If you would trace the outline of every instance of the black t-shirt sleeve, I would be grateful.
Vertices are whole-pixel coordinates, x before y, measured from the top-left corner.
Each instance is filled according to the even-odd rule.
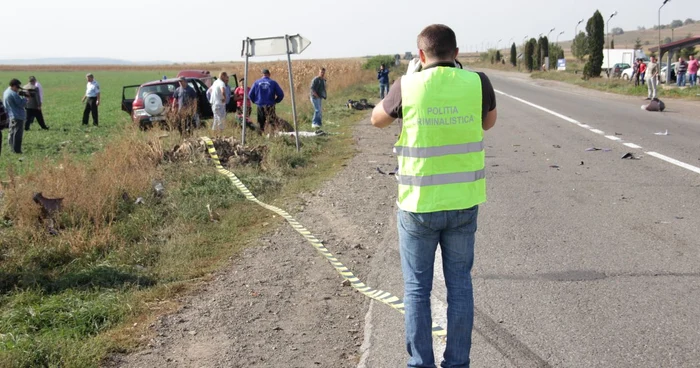
[[[482,88],[482,119],[484,119],[487,113],[494,110],[496,107],[496,103],[495,92],[493,87],[490,81],[486,75],[481,72],[477,72],[481,80]]]
[[[399,77],[390,88],[388,93],[385,97],[383,101],[383,106],[386,113],[393,118],[402,118],[402,105],[401,82],[401,77]]]
[[[386,113],[393,118],[402,118],[401,78],[399,77],[391,87],[388,94],[383,101],[383,106]],[[496,103],[495,92],[488,77],[483,72],[478,72],[482,86],[482,119],[484,119],[489,111],[493,111],[496,107]]]

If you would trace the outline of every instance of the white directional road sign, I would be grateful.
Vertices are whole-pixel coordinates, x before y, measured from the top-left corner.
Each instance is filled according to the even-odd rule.
[[[292,36],[288,36],[289,49],[286,44],[285,43],[285,36],[253,39],[249,39],[250,45],[249,44],[248,56],[263,56],[286,55],[288,49],[290,54],[300,54],[309,46],[311,42],[298,34]],[[242,50],[241,56],[245,56],[245,50]]]

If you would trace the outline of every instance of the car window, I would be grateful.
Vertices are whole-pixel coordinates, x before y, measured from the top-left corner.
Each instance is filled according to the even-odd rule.
[[[139,92],[139,98],[142,99],[148,94],[154,93],[158,95],[165,100],[173,94],[177,86],[173,83],[169,84],[158,84],[154,85],[142,86]]]

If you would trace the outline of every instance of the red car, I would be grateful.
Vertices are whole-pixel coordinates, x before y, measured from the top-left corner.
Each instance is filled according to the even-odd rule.
[[[202,81],[206,86],[210,88],[216,78],[215,76],[212,76],[208,70],[184,70],[177,73],[177,78],[181,77],[192,78],[196,78]]]

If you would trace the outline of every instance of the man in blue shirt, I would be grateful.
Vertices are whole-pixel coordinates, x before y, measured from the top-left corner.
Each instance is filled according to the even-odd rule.
[[[3,95],[4,106],[10,120],[9,127],[10,131],[9,136],[9,144],[14,153],[22,154],[21,148],[24,129],[24,125],[26,118],[26,113],[25,108],[27,104],[27,98],[29,94],[21,90],[21,82],[17,79],[12,79],[9,84],[9,88],[6,89]]]
[[[383,99],[385,96],[389,91],[389,71],[385,66],[385,64],[381,64],[380,69],[378,72],[377,79],[379,80],[380,94],[380,99]]]
[[[252,102],[257,105],[257,118],[260,129],[260,133],[264,132],[266,122],[267,123],[272,123],[276,120],[275,105],[281,102],[284,97],[284,93],[278,83],[270,78],[270,73],[268,69],[263,69],[262,73],[263,77],[255,82],[251,88],[249,93],[249,97]]]

